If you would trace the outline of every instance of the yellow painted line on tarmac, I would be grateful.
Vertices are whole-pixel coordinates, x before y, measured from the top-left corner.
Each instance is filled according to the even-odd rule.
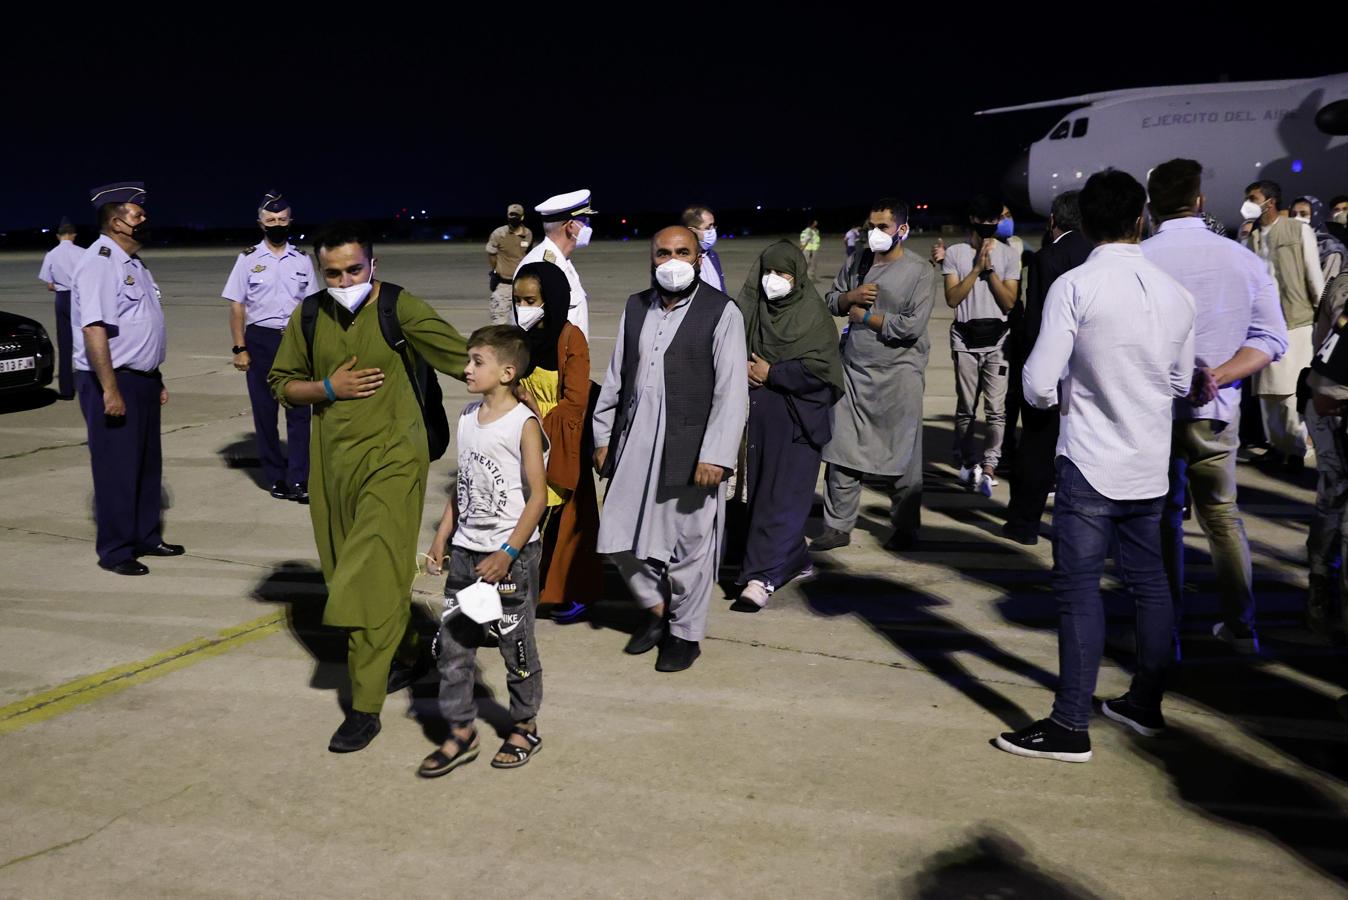
[[[285,623],[284,612],[276,612],[249,622],[223,630],[213,637],[202,637],[138,661],[114,667],[67,683],[0,708],[0,734],[13,732],[169,673],[219,655],[277,632]]]

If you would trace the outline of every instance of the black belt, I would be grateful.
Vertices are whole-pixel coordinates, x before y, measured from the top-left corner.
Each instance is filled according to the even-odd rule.
[[[150,378],[162,383],[162,373],[157,369],[147,371],[134,369],[124,366],[118,367],[113,371],[120,373],[124,373],[146,378]]]

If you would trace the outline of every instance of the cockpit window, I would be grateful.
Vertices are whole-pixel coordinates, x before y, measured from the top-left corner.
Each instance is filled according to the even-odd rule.
[[[1073,123],[1071,138],[1080,138],[1087,134],[1089,123],[1089,117],[1081,117]]]
[[[1049,137],[1050,140],[1060,140],[1068,137],[1070,126],[1070,121],[1065,120],[1059,123],[1051,133]]]

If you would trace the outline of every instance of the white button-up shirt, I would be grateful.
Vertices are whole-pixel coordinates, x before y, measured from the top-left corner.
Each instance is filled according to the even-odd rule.
[[[1137,244],[1112,243],[1098,246],[1084,264],[1058,277],[1046,296],[1041,332],[1023,371],[1024,399],[1038,409],[1048,409],[1061,402],[1061,427],[1057,451],[1076,465],[1096,491],[1113,500],[1140,500],[1161,497],[1167,492],[1173,400],[1188,394],[1194,369],[1194,298],[1182,285],[1146,259]]]

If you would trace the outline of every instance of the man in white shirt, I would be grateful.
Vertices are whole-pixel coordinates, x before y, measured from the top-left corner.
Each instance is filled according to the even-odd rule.
[[[1163,524],[1163,551],[1177,623],[1183,614],[1184,552],[1183,514],[1191,504],[1209,541],[1222,615],[1213,632],[1246,653],[1258,651],[1249,542],[1237,507],[1236,456],[1239,449],[1240,383],[1283,355],[1288,341],[1277,289],[1263,261],[1237,243],[1210,232],[1201,216],[1206,201],[1201,192],[1202,167],[1196,160],[1173,159],[1154,168],[1147,179],[1151,213],[1159,224],[1155,235],[1141,244],[1145,257],[1180,282],[1195,297],[1194,355],[1201,372],[1199,396],[1175,402],[1169,493]]]
[[[568,320],[582,331],[588,342],[589,336],[588,299],[578,273],[570,258],[576,249],[588,246],[592,235],[590,216],[596,213],[590,206],[591,193],[587,188],[548,198],[534,208],[543,219],[544,239],[534,246],[519,262],[519,268],[535,262],[548,262],[558,266],[567,277],[571,290],[571,298]]]
[[[1091,756],[1088,726],[1106,630],[1099,582],[1110,549],[1137,608],[1137,671],[1127,695],[1104,703],[1104,714],[1148,736],[1164,729],[1161,707],[1165,672],[1172,659],[1173,612],[1160,549],[1160,517],[1168,485],[1169,447],[1173,400],[1188,396],[1194,379],[1194,298],[1184,287],[1145,259],[1139,246],[1146,195],[1140,183],[1125,173],[1109,169],[1091,176],[1079,196],[1083,229],[1097,245],[1087,262],[1057,278],[1046,299],[1041,330],[1022,376],[1026,403],[1041,410],[1059,404],[1062,423],[1057,450],[1053,584],[1060,606],[1060,682],[1050,717],[996,738],[998,748],[1022,756],[1086,763]]]

